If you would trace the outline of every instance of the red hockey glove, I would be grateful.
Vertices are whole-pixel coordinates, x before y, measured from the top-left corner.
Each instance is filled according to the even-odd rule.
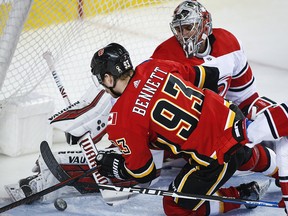
[[[218,142],[220,147],[216,150],[218,162],[220,164],[222,164],[229,161],[232,155],[244,145],[249,142],[248,137],[247,139],[246,122],[247,118],[243,120],[239,120],[235,122],[234,122],[233,126],[229,128],[224,131],[224,136],[220,137]]]
[[[255,120],[258,115],[262,113],[269,108],[276,105],[276,102],[275,102],[270,99],[266,97],[258,97],[247,107],[242,109],[243,113],[247,118],[251,120]]]
[[[126,170],[124,166],[124,163],[125,161],[121,154],[118,154],[113,151],[99,151],[98,155],[96,157],[97,166],[99,167],[99,173],[104,176],[111,178],[124,179],[128,179],[130,176]]]

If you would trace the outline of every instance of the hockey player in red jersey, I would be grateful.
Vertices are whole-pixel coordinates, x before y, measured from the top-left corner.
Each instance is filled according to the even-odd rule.
[[[201,3],[192,0],[190,1],[184,1],[177,6],[174,12],[172,22],[169,24],[174,35],[159,45],[150,58],[171,60],[192,66],[201,64],[208,66],[213,66],[218,68],[220,72],[218,83],[218,94],[231,101],[239,107],[245,115],[252,120],[266,109],[275,106],[275,102],[265,97],[260,97],[255,86],[255,80],[250,65],[249,65],[241,43],[233,34],[226,30],[221,28],[212,28],[212,20],[211,15]],[[287,170],[288,158],[285,152],[288,152],[288,143],[286,138],[282,138],[276,145],[277,163],[279,170],[282,191],[284,197],[288,198],[288,186],[284,187],[284,180],[288,178],[288,168]],[[287,110],[283,109],[276,109],[274,117],[272,115],[272,120],[276,127],[281,124],[278,116],[286,118]],[[254,148],[255,159],[257,158],[256,151],[261,152],[269,157],[263,149],[262,145],[256,145]],[[273,175],[277,178],[278,173],[273,173],[266,170],[266,174]],[[249,165],[241,168],[238,169],[249,170]],[[199,77],[199,81],[205,76],[205,72]],[[251,171],[255,171],[251,162]],[[263,166],[264,169],[269,168],[269,163],[267,166]],[[281,144],[287,142],[286,145]],[[281,130],[280,126],[277,128]]]
[[[150,149],[155,148],[167,150],[186,159],[187,163],[182,169],[170,186],[170,190],[195,194],[212,194],[216,193],[220,195],[238,198],[251,198],[252,194],[257,195],[256,188],[259,196],[259,187],[254,183],[238,187],[220,188],[235,172],[241,165],[246,163],[251,158],[251,149],[245,146],[248,141],[246,130],[246,121],[241,112],[235,105],[228,102],[212,91],[207,89],[201,90],[184,79],[181,74],[193,73],[194,67],[188,67],[172,61],[152,59],[139,64],[134,71],[128,52],[121,45],[112,43],[96,52],[91,63],[92,73],[97,81],[105,87],[106,92],[112,95],[117,100],[111,110],[107,126],[107,131],[110,141],[121,150],[122,155],[111,152],[101,152],[97,155],[96,160],[101,174],[108,177],[115,177],[121,179],[133,178],[141,183],[148,182],[155,178],[156,172]],[[175,199],[168,197],[164,197],[163,202],[164,210],[167,215],[207,215],[211,213],[219,213],[219,207],[211,207],[210,203],[200,200]],[[224,212],[237,208],[241,205],[226,203],[223,208]],[[253,130],[249,136],[253,137]]]

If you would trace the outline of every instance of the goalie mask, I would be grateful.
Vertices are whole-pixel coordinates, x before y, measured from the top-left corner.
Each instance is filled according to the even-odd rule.
[[[112,43],[97,51],[94,55],[91,62],[91,71],[93,75],[97,77],[98,83],[103,84],[104,75],[107,74],[111,74],[114,78],[116,80],[124,73],[132,69],[134,69],[133,68],[128,51],[122,46],[116,43]]]
[[[173,33],[179,42],[182,46],[187,58],[189,58],[197,55],[200,47],[206,39],[212,32],[212,22],[211,15],[199,2],[195,1],[185,1],[178,5],[174,12],[172,21],[170,24],[171,29]]]

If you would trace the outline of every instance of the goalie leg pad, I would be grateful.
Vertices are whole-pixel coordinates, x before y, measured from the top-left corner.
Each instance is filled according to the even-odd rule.
[[[5,189],[8,194],[13,201],[17,201],[29,196],[42,190],[43,190],[42,178],[41,174],[37,175],[33,175],[23,179],[19,180],[19,183],[7,185],[4,186]],[[32,203],[28,203],[26,204],[30,204]]]

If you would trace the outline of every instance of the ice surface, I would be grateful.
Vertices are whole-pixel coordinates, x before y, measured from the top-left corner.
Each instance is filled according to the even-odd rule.
[[[278,102],[287,101],[287,98],[288,66],[286,51],[288,47],[288,41],[285,37],[288,33],[286,21],[286,11],[288,4],[288,0],[276,0],[272,2],[265,0],[256,0],[252,1],[246,0],[239,1],[233,0],[223,0],[213,1],[203,0],[202,2],[212,14],[214,27],[222,27],[234,33],[242,42],[255,76],[260,94],[269,97]],[[131,198],[124,204],[117,206],[108,206],[104,203],[99,195],[91,196],[77,196],[65,198],[69,207],[63,212],[59,212],[54,208],[53,203],[45,204],[36,203],[32,205],[23,205],[2,214],[7,216],[14,215],[28,215],[32,216],[57,214],[58,215],[88,215],[110,216],[113,215],[121,216],[136,215],[151,216],[164,215],[162,208],[162,197],[146,195],[137,195]],[[0,171],[1,175],[0,186],[0,206],[6,205],[11,202],[4,190],[3,185],[15,183],[21,178],[31,175],[31,169],[39,154],[32,154],[15,158],[11,158],[1,155],[0,158]],[[243,207],[238,210],[225,214],[232,216],[236,215],[257,216],[286,215],[282,209],[259,207],[250,211]],[[166,189],[175,174],[179,170],[175,169],[163,170],[159,181],[153,188],[159,188]],[[233,177],[225,186],[236,185],[245,182],[249,182],[253,180],[262,180],[268,178],[258,174]],[[280,189],[278,189],[273,181],[267,193],[262,200],[277,202],[281,196]],[[53,150],[68,149],[71,147],[64,144],[53,145]]]

